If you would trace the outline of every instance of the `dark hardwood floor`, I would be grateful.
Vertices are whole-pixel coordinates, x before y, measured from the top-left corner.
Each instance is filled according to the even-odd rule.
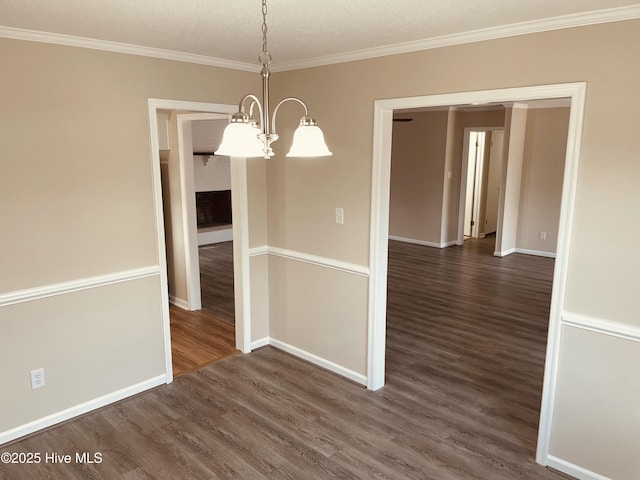
[[[441,250],[390,241],[387,359],[387,386],[373,393],[343,378],[271,347],[228,358],[177,379],[171,385],[163,386],[14,443],[0,447],[0,451],[19,452],[102,453],[101,464],[78,464],[0,465],[0,479],[261,479],[313,479],[550,480],[570,478],[533,463],[538,419],[553,260],[515,254],[501,259],[492,257],[488,241],[472,241],[463,246]]]
[[[223,242],[199,247],[199,254],[202,300],[202,310],[221,320],[234,324],[235,320],[233,254],[233,242]]]

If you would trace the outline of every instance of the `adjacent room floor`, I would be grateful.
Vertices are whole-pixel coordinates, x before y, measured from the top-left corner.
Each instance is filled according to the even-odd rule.
[[[199,247],[202,309],[198,311],[187,311],[174,306],[170,307],[173,373],[175,377],[198,369],[239,352],[235,347],[233,265],[233,246],[231,241]]]
[[[199,253],[202,301],[202,310],[217,318],[233,325],[235,321],[234,286],[233,243],[232,241],[200,246]]]
[[[269,346],[247,355],[237,355],[180,377],[176,381],[6,446],[1,450],[19,452],[101,452],[101,464],[23,465],[0,465],[0,478],[23,479],[55,478],[136,479],[204,478],[269,479],[360,479],[505,480],[524,479],[549,480],[570,478],[534,463],[553,260],[516,254],[501,259],[493,257],[489,241],[470,241],[463,247],[452,247],[442,250],[390,241],[387,359],[387,385],[376,393]]]

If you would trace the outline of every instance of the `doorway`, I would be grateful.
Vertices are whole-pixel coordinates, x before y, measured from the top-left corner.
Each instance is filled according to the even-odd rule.
[[[165,368],[168,384],[173,380],[168,280],[168,267],[166,255],[166,248],[160,160],[160,136],[158,126],[158,113],[164,111],[184,111],[218,115],[222,118],[236,112],[237,106],[157,99],[149,99],[150,144],[153,176],[154,204],[158,251],[158,262],[161,268],[161,281],[162,309],[165,355]],[[235,217],[233,232],[233,254],[235,321],[235,343],[238,350],[245,353],[250,351],[250,330],[251,326],[249,253],[248,242],[248,205],[246,159],[232,157],[230,165],[230,171],[232,188],[231,202]],[[189,268],[187,275],[191,280],[189,289],[193,305],[197,306],[198,298],[194,285],[199,283],[199,277],[194,274],[194,265],[199,265],[196,231],[195,201],[184,201],[181,206],[185,212],[185,220],[182,224],[181,233],[178,237],[183,243],[185,272]],[[186,173],[193,164],[188,162],[180,162],[180,183],[182,187],[189,177]],[[186,119],[181,132],[184,137],[192,119]],[[193,159],[193,149],[181,155]],[[188,189],[184,188],[179,196],[185,195]]]
[[[457,105],[471,105],[554,98],[569,98],[571,103],[566,150],[558,242],[558,253],[554,271],[546,357],[536,461],[546,466],[548,460],[551,429],[551,416],[555,394],[555,376],[559,347],[560,316],[565,295],[565,284],[568,267],[568,253],[573,215],[575,192],[586,87],[584,83],[563,84],[479,91],[396,99],[381,100],[375,101],[372,191],[372,212],[371,216],[368,345],[368,388],[376,390],[385,384],[386,319],[390,172],[391,162],[391,140],[393,112],[398,109],[418,108]]]
[[[463,158],[461,165],[461,184],[467,188],[460,188],[460,217],[458,237],[458,244],[463,245],[465,240],[472,238],[484,238],[491,235],[496,236],[499,223],[499,203],[502,180],[504,127],[475,127],[465,129],[464,135]]]
[[[193,113],[173,110],[167,112],[173,143],[170,147],[168,165],[162,164],[163,195],[167,241],[167,255],[171,306],[170,317],[174,376],[192,371],[239,352],[235,348],[235,308],[233,278],[233,225],[230,162],[230,157],[216,156],[214,152],[221,141],[223,132],[228,123],[228,115],[215,113]]]

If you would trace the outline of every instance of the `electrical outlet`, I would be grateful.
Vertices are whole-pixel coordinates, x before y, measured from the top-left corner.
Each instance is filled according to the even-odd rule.
[[[344,212],[343,208],[339,208],[339,207],[335,209],[335,223],[338,224],[344,224]]]
[[[539,233],[539,240],[546,240],[547,233],[542,231],[540,232]]]
[[[46,385],[45,380],[45,373],[44,368],[39,368],[41,369],[34,370],[30,372],[31,376],[31,383],[32,389],[35,389],[43,387]]]

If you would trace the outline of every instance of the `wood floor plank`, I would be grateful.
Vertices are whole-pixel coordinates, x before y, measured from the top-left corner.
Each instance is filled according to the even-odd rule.
[[[234,325],[223,321],[203,311],[187,311],[171,305],[170,312],[172,355],[173,371],[174,377],[193,371],[220,360],[240,353],[235,347],[235,330]]]
[[[103,453],[102,465],[0,465],[0,479],[229,479],[306,479],[557,480],[570,478],[534,462],[541,393],[553,260],[516,254],[503,258],[493,257],[491,238],[441,250],[390,241],[387,337],[387,384],[374,393],[350,381],[269,346],[247,355],[238,354],[177,378],[172,384],[157,388],[3,447],[0,451],[72,453],[77,450]]]
[[[202,309],[213,316],[226,322],[234,324],[235,320],[234,281],[233,252],[233,242],[222,242],[199,247],[199,257],[201,288]]]

